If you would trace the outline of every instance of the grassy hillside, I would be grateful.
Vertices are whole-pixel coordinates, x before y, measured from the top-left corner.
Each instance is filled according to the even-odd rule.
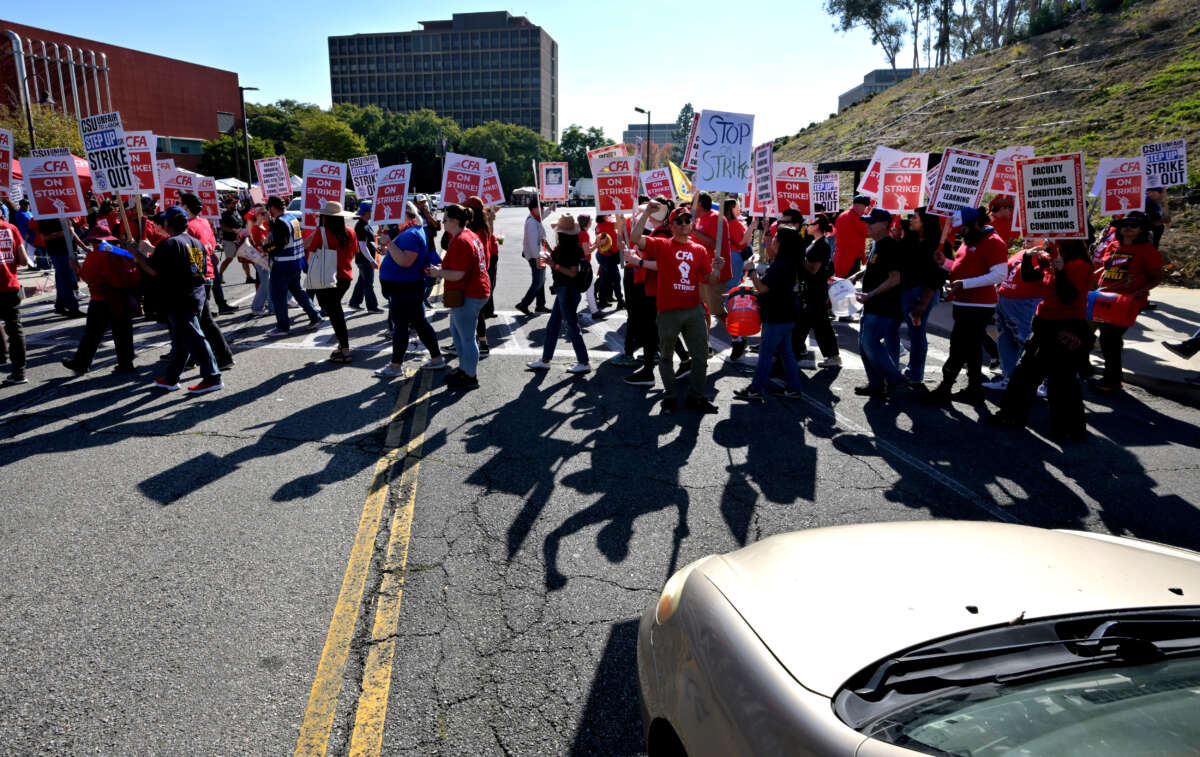
[[[1078,12],[1067,27],[955,63],[904,82],[821,123],[808,126],[789,139],[776,141],[776,160],[819,161],[869,158],[877,144],[910,151],[939,152],[949,145],[992,152],[1009,145],[1034,145],[1039,155],[1084,151],[1091,184],[1100,158],[1139,155],[1141,144],[1181,138],[1188,141],[1190,187],[1176,187],[1170,191],[1173,226],[1163,239],[1163,253],[1168,262],[1171,283],[1200,287],[1200,0],[1159,0],[1138,3],[1110,14]],[[850,176],[843,176],[843,193],[851,191]]]

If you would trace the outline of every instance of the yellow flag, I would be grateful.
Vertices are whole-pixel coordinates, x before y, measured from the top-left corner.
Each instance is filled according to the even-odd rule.
[[[692,202],[692,185],[683,172],[674,162],[668,161],[668,164],[677,200],[687,203]]]

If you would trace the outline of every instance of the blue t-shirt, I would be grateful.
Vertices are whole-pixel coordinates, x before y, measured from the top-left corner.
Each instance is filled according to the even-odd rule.
[[[384,281],[403,282],[421,282],[424,278],[424,268],[442,263],[439,255],[428,250],[425,228],[418,226],[413,226],[406,229],[393,239],[395,243],[401,250],[419,253],[418,257],[412,266],[402,267],[389,254],[385,254],[379,270],[380,279]]]
[[[30,241],[30,226],[33,216],[31,212],[27,211],[17,211],[13,223],[18,229],[22,236],[23,240]]]

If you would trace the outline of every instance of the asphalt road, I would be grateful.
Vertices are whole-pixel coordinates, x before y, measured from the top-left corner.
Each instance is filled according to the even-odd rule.
[[[385,383],[370,373],[389,359],[382,317],[359,312],[349,319],[356,362],[344,368],[323,362],[333,343],[328,328],[272,343],[262,337],[273,321],[241,311],[219,320],[237,355],[223,391],[198,398],[150,389],[164,333],[144,322],[137,329],[139,376],[111,376],[112,345],[103,346],[91,373],[73,378],[58,363],[76,344],[83,321],[61,321],[43,298],[27,304],[31,384],[0,391],[0,499],[3,503],[0,622],[0,753],[279,754],[352,751],[413,755],[627,755],[642,751],[634,660],[635,621],[673,571],[700,557],[793,529],[869,521],[944,518],[996,520],[1108,532],[1200,549],[1200,412],[1133,388],[1119,397],[1088,396],[1089,441],[1064,447],[1045,439],[1046,408],[1036,408],[1029,433],[1000,432],[979,424],[973,408],[926,409],[909,396],[882,405],[851,393],[863,379],[851,324],[837,326],[847,365],[842,371],[805,370],[803,398],[749,406],[730,397],[748,378],[744,367],[713,359],[708,377],[720,414],[661,417],[653,403],[659,393],[624,385],[622,370],[603,363],[621,348],[623,313],[587,328],[594,373],[572,377],[570,345],[560,342],[553,371],[531,375],[523,365],[541,351],[545,321],[512,311],[530,276],[518,253],[524,210],[503,210],[498,319],[488,322],[492,353],[480,364],[481,389],[461,395],[444,389],[441,375]],[[248,298],[251,290],[231,268],[230,299]],[[945,358],[946,342],[933,338],[930,377]],[[448,344],[447,317],[439,311],[434,322]]]

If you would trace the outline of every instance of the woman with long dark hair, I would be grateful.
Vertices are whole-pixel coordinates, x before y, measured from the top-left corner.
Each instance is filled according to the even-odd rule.
[[[990,422],[1004,427],[1021,428],[1025,425],[1039,385],[1046,380],[1052,435],[1061,439],[1078,440],[1086,436],[1081,385],[1078,373],[1092,345],[1092,335],[1086,319],[1087,294],[1091,287],[1092,271],[1086,243],[1080,240],[1067,240],[1060,243],[1057,258],[1043,251],[1030,251],[1023,254],[1020,274],[1024,281],[1040,283],[1042,297],[1035,314],[1032,331],[1005,391],[1000,410],[995,416],[984,415]]]
[[[832,230],[832,224],[824,214],[815,214],[807,222],[806,226],[810,241],[803,253],[803,260],[797,261],[797,273],[800,284],[800,297],[796,314],[796,325],[791,338],[793,356],[807,351],[807,342],[810,331],[814,334],[823,357],[817,367],[824,368],[839,368],[842,363],[836,336],[834,332],[829,308],[828,281],[833,272],[832,250],[826,237]]]
[[[800,370],[793,351],[791,339],[797,307],[794,289],[797,281],[798,266],[802,264],[805,246],[799,231],[787,226],[779,226],[775,235],[768,244],[767,253],[772,259],[764,275],[760,278],[751,260],[744,265],[757,292],[762,331],[759,355],[754,377],[749,385],[734,392],[734,396],[747,401],[763,403],[763,393],[769,380],[772,361],[777,354],[784,368],[787,386],[780,396],[791,398],[800,396]]]
[[[1101,252],[1101,265],[1103,269],[1099,283],[1099,290],[1133,297],[1140,311],[1148,302],[1148,292],[1163,280],[1161,255],[1151,241],[1149,220],[1143,212],[1135,211],[1114,222],[1117,237]],[[1122,387],[1122,363],[1123,337],[1128,327],[1107,323],[1099,323],[1099,342],[1104,358],[1104,368],[1101,378],[1092,384],[1093,389],[1104,392],[1119,391]]]
[[[913,214],[901,221],[901,243],[903,251],[901,275],[901,304],[903,315],[902,325],[907,328],[909,340],[908,362],[904,375],[910,384],[922,384],[924,379],[924,371],[928,348],[927,331],[928,315],[939,302],[941,289],[946,277],[945,272],[934,260],[936,250],[949,251],[942,241],[941,219],[926,212],[926,207],[918,207]],[[893,359],[900,365],[899,344]]]
[[[470,227],[475,220],[475,209],[461,205],[450,205],[444,210],[443,227],[450,240],[441,268],[433,267],[426,270],[427,275],[444,280],[444,299],[450,309],[450,328],[454,347],[458,355],[459,367],[445,378],[447,386],[457,389],[469,389],[478,387],[477,372],[479,349],[474,336],[474,330],[479,314],[491,293],[490,282],[487,275],[488,255],[484,242]]]
[[[424,270],[441,263],[441,258],[427,243],[428,228],[423,223],[418,207],[410,201],[405,206],[405,222],[394,230],[385,248],[385,255],[379,269],[381,290],[389,305],[389,321],[392,327],[392,357],[390,363],[374,371],[375,375],[384,378],[404,375],[402,364],[409,341],[410,328],[415,329],[422,343],[430,353],[430,359],[420,367],[429,370],[440,370],[446,367],[434,329],[427,319],[424,308]]]
[[[336,286],[332,288],[314,290],[319,305],[329,320],[338,342],[338,348],[330,355],[329,360],[336,363],[345,364],[352,361],[344,313],[341,301],[351,285],[353,278],[354,258],[358,251],[358,241],[353,231],[346,227],[346,219],[353,217],[352,213],[343,211],[341,203],[329,200],[319,214],[320,227],[307,240],[305,247],[308,258],[323,245],[336,251],[337,261]]]
[[[547,324],[545,341],[541,359],[527,363],[529,369],[537,371],[548,370],[556,348],[561,327],[565,325],[568,337],[572,343],[578,363],[567,370],[574,374],[585,374],[591,370],[587,351],[578,322],[577,313],[582,294],[575,282],[583,267],[588,264],[579,240],[580,227],[571,214],[565,212],[553,226],[557,236],[557,243],[550,256],[553,281],[551,289],[555,294],[555,302]]]
[[[481,355],[487,355],[490,350],[486,338],[486,320],[495,317],[494,300],[498,267],[498,244],[493,229],[494,210],[490,208],[485,208],[481,199],[477,196],[470,196],[463,204],[474,211],[473,219],[469,227],[480,239],[484,244],[488,257],[487,275],[490,287],[490,293],[478,317],[476,325],[476,335],[477,345]]]

